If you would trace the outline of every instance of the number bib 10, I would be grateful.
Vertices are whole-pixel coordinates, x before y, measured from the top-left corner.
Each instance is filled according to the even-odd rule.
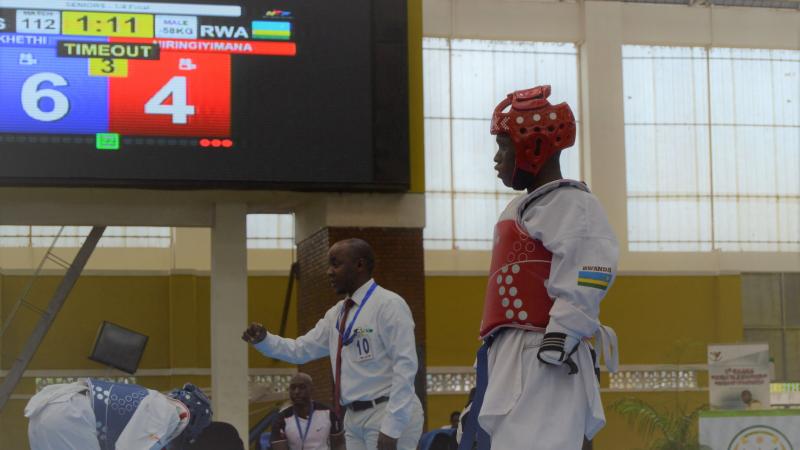
[[[352,350],[355,361],[361,362],[373,359],[372,347],[369,338],[365,335],[358,335],[354,340],[350,346]]]

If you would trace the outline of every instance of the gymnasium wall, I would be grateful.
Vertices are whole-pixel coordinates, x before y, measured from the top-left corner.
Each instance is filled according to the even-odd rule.
[[[87,359],[101,320],[108,320],[151,336],[139,369],[164,369],[165,376],[137,377],[137,382],[162,391],[190,380],[208,386],[208,376],[180,375],[181,370],[209,368],[209,277],[194,275],[147,276],[89,276],[81,277],[28,370],[98,370],[104,367]],[[622,365],[649,364],[704,363],[705,345],[712,342],[737,342],[742,335],[739,275],[719,276],[620,276],[604,301],[601,319],[619,334]],[[485,277],[427,276],[425,285],[426,303],[427,363],[428,367],[471,366],[478,344],[476,332],[481,315]],[[272,330],[279,329],[287,278],[278,276],[250,276],[248,286],[250,320],[260,321]],[[25,399],[11,400],[0,416],[0,450],[26,448],[26,420],[22,415]],[[461,409],[467,398],[462,395],[428,395],[428,428],[446,425],[450,411]],[[619,450],[612,442],[633,442],[637,435],[622,419],[609,411],[609,426],[598,436],[597,449]],[[30,277],[22,275],[3,275],[0,280],[0,315],[4,319],[27,285]],[[4,354],[15,354],[32,326],[36,317],[29,309],[23,309],[2,343]],[[34,305],[43,306],[58,283],[59,277],[49,276],[37,280],[29,298]],[[249,355],[251,368],[274,368],[291,366],[264,358],[251,350]],[[676,393],[648,393],[635,394],[661,404],[673,404]],[[679,397],[690,405],[703,404],[706,392],[682,392]],[[26,378],[14,394],[22,396],[33,394],[35,388],[32,379]],[[295,303],[290,309],[287,336],[296,335]],[[624,394],[604,391],[604,400],[608,403]],[[7,370],[10,363],[4,359],[2,369]],[[229,330],[238,335],[242,330]],[[603,386],[608,386],[604,373]]]

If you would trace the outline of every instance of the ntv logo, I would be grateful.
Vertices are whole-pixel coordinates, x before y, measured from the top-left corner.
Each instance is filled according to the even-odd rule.
[[[265,13],[264,17],[269,18],[291,18],[292,14],[291,11],[279,10],[270,10]]]

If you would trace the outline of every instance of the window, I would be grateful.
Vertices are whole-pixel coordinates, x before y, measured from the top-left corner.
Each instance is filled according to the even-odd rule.
[[[800,381],[800,305],[797,300],[800,296],[800,273],[777,273],[775,274],[743,274],[741,282],[742,302],[742,316],[745,340],[749,342],[765,342],[769,344],[771,357],[775,367],[775,380],[785,382]]]
[[[252,249],[290,249],[294,247],[294,216],[290,214],[252,214],[247,216],[247,248]],[[97,247],[132,248],[169,248],[172,243],[172,227],[119,227],[111,226],[106,229]],[[0,226],[0,247],[49,247],[61,227],[57,226]],[[60,248],[71,247],[80,247],[92,228],[87,226],[66,226],[55,245]]]
[[[800,91],[800,51],[705,48],[623,46],[623,58],[629,247],[631,251],[800,251]]]
[[[294,218],[293,214],[251,214],[247,216],[247,247],[250,249],[290,249],[294,248]]]
[[[426,227],[423,233],[426,249],[490,249],[494,224],[499,214],[516,193],[502,185],[493,169],[492,159],[496,149],[495,138],[489,132],[491,113],[498,102],[509,92],[542,84],[552,85],[551,103],[566,101],[571,107],[578,121],[580,111],[578,87],[578,54],[574,44],[425,38],[423,44],[426,190]],[[563,176],[580,179],[580,143],[576,140],[576,146],[563,152],[561,159]]]
[[[171,246],[172,238],[172,229],[168,227],[131,227],[109,226],[105,231],[97,247],[157,248],[167,248]],[[59,232],[61,226],[0,226],[0,247],[50,247],[55,237]],[[80,247],[89,233],[92,227],[86,226],[66,226],[56,242],[55,247]]]

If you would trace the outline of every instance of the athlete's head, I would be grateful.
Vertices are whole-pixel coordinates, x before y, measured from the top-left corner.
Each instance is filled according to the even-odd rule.
[[[574,116],[566,103],[551,105],[547,99],[550,94],[550,85],[545,85],[508,94],[506,98],[497,105],[492,118],[490,132],[497,137],[498,151],[494,159],[499,176],[505,185],[517,189],[523,189],[532,186],[542,171],[551,172],[556,168],[560,179],[560,169],[558,165],[558,158],[561,150],[574,144],[576,132]]]
[[[210,425],[212,417],[212,413],[210,401],[206,395],[197,387],[191,383],[187,383],[182,388],[171,391],[168,396],[177,401],[181,402],[189,412],[188,423],[182,433],[170,442],[167,448],[170,450],[179,450],[195,442],[202,432]]]

